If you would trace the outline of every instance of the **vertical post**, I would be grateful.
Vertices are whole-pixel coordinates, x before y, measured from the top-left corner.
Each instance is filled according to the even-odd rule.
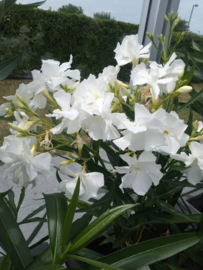
[[[169,13],[173,10],[174,14],[176,14],[179,6],[180,0],[143,0],[143,4],[140,23],[139,26],[138,37],[139,43],[140,43],[145,46],[146,45],[150,42],[149,38],[147,37],[146,32],[150,33],[154,36],[154,40],[158,48],[161,50],[161,45],[158,40],[157,35],[163,34],[163,36],[167,36],[168,32],[167,25],[165,19],[165,15]],[[153,61],[159,62],[160,58],[155,47],[151,46],[150,56],[150,60]]]

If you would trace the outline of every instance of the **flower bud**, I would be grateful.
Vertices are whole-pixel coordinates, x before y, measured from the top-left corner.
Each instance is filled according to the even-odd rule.
[[[192,87],[190,86],[182,86],[184,87],[180,87],[179,89],[175,91],[175,93],[182,94],[188,93],[192,91]]]
[[[4,118],[9,118],[14,117],[14,113],[11,109],[7,108],[5,110],[6,112],[6,116],[5,114]]]
[[[181,80],[184,74],[184,70],[182,70],[179,75],[178,78],[178,80]]]
[[[67,160],[60,162],[60,165],[68,165],[76,161],[77,160],[73,159],[71,160]]]
[[[17,94],[16,96],[17,98],[22,104],[23,105],[26,107],[28,107],[27,103],[25,102],[21,96]]]
[[[18,132],[22,133],[26,132],[25,131],[19,128],[19,127],[12,123],[8,123],[8,124],[11,128],[12,129]]]
[[[76,139],[74,143],[75,149],[76,147],[79,151],[80,154],[83,148],[84,143],[82,139],[78,133]]]
[[[42,92],[43,96],[44,96],[50,101],[53,103],[55,103],[55,102],[47,90],[48,89],[44,89]]]
[[[197,131],[199,127],[199,122],[197,120],[193,122],[193,126],[195,131]]]

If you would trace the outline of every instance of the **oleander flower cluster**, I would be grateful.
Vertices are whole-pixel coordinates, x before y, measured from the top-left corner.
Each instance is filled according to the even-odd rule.
[[[108,191],[108,181],[117,182],[122,192],[129,189],[138,195],[143,196],[148,192],[150,188],[158,186],[160,182],[169,169],[171,164],[181,165],[183,175],[187,175],[188,181],[194,185],[201,181],[203,177],[203,147],[201,143],[203,136],[203,126],[201,122],[195,122],[192,133],[188,134],[188,126],[179,116],[174,108],[175,101],[181,94],[190,92],[192,88],[186,85],[183,79],[185,64],[173,53],[165,64],[159,64],[154,61],[149,61],[151,43],[144,47],[138,43],[138,35],[131,35],[124,38],[122,43],[117,45],[115,52],[116,66],[108,66],[97,76],[90,74],[88,78],[81,81],[80,71],[71,69],[73,58],[71,54],[69,62],[61,64],[54,60],[43,60],[41,70],[32,70],[33,82],[26,84],[21,84],[14,95],[4,97],[6,102],[0,106],[0,115],[13,120],[10,124],[11,135],[4,138],[4,142],[0,149],[0,158],[5,164],[5,178],[11,173],[14,184],[26,187],[30,184],[37,184],[37,175],[42,175],[49,181],[50,170],[52,166],[52,157],[50,153],[57,149],[68,151],[58,168],[62,179],[59,185],[59,190],[65,193],[68,198],[72,197],[78,178],[80,178],[80,200],[87,200],[96,197],[101,189]],[[119,80],[120,67],[131,62],[134,66],[129,79],[132,81],[132,86]],[[107,147],[118,160],[116,166],[110,157],[105,160],[101,154],[102,150],[108,154]],[[74,171],[70,168],[72,163],[80,164],[80,171]],[[167,157],[168,163],[163,166],[160,161],[160,157]],[[106,169],[109,162],[111,163],[110,169]],[[108,171],[108,176],[102,171]]]

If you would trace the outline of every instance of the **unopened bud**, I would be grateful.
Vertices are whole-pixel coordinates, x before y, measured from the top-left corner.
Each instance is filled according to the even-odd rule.
[[[42,92],[42,93],[47,99],[53,103],[55,103],[55,102],[47,90],[48,89],[44,89]]]
[[[17,94],[16,96],[19,101],[26,107],[28,107],[27,103],[25,102],[21,96]]]
[[[34,156],[37,148],[37,143],[33,144],[33,145],[30,150],[31,150],[32,156]]]
[[[84,143],[82,139],[78,133],[74,144],[74,145],[79,151],[80,154],[83,148]]]
[[[121,92],[124,96],[126,96],[131,99],[132,99],[132,97],[129,92],[125,87],[121,86],[120,88]]]
[[[195,131],[197,131],[199,127],[199,122],[197,120],[193,122],[193,126]]]
[[[68,165],[76,161],[75,159],[70,159],[72,160],[68,160],[60,162],[60,165]]]
[[[181,80],[184,74],[184,70],[182,70],[179,75],[178,78],[178,80]]]
[[[188,93],[192,91],[192,87],[190,86],[182,86],[184,87],[180,87],[179,89],[175,91],[175,93],[182,94]]]
[[[203,135],[202,135],[200,136],[199,136],[195,138],[197,142],[198,141],[203,141]]]
[[[6,115],[3,117],[8,118],[14,117],[14,114],[12,110],[8,108],[6,108],[5,111],[6,111]]]
[[[174,25],[175,23],[175,26],[179,23],[180,19],[181,18],[178,18],[176,19]]]
[[[12,123],[8,123],[8,124],[11,128],[12,129],[18,132],[22,133],[26,132],[25,131],[19,128],[19,127]]]

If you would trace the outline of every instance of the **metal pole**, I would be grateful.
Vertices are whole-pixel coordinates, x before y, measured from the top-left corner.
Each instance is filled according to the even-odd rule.
[[[193,12],[194,7],[198,7],[197,3],[196,5],[193,5],[190,16],[188,24],[188,28],[189,26]]]
[[[176,14],[179,6],[180,0],[143,0],[143,4],[140,23],[139,25],[138,38],[139,42],[145,46],[146,45],[150,42],[149,38],[147,37],[146,32],[152,33],[154,37],[155,42],[159,49],[161,49],[161,45],[157,39],[157,35],[163,34],[163,36],[167,36],[168,31],[167,26],[165,19],[165,15],[169,14],[173,9],[174,14]],[[159,56],[155,47],[153,46],[151,47],[150,56],[150,60],[159,62],[160,60]]]

